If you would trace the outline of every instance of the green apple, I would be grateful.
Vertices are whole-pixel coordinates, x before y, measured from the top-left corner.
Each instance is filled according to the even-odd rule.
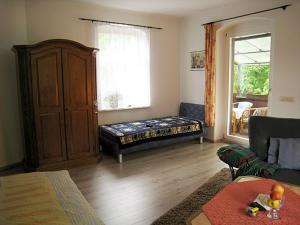
[[[270,199],[267,201],[269,207],[270,206],[271,208],[278,209],[280,206],[280,200],[276,200]]]

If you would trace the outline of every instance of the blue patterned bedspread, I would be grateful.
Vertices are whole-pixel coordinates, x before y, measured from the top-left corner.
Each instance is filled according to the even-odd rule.
[[[100,135],[103,135],[111,139],[118,140],[119,144],[124,145],[156,138],[162,138],[167,136],[176,135],[186,134],[192,132],[197,134],[202,132],[202,122],[197,120],[190,119],[185,117],[171,116],[173,117],[168,117],[146,120],[130,122],[113,124],[108,125],[104,125],[100,127]]]

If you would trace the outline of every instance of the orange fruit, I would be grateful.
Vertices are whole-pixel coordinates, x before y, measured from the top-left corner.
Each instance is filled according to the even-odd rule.
[[[280,184],[275,184],[273,185],[271,190],[273,191],[271,192],[280,192],[283,196],[284,191],[284,187]]]

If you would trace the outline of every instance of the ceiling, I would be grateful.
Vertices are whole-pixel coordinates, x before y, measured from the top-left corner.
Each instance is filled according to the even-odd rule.
[[[123,9],[143,12],[163,14],[170,15],[181,16],[185,16],[190,14],[198,10],[221,6],[234,3],[241,2],[246,2],[250,0],[79,0],[83,2],[87,2],[97,4],[108,7]]]
[[[240,64],[262,64],[269,63],[270,61],[271,38],[270,36],[269,36],[266,37],[254,38],[243,40],[241,40],[235,41],[235,46],[234,44],[235,52],[234,59],[235,63]]]

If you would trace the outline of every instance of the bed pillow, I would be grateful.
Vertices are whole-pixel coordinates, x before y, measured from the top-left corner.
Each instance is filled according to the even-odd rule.
[[[272,163],[271,164],[279,162],[278,161],[279,144],[279,138],[272,138],[271,136],[270,141],[270,145],[268,151],[268,157],[267,159],[268,163]]]
[[[293,169],[300,170],[300,138],[289,138],[285,139],[281,138],[280,140],[279,138],[279,145],[278,164],[279,164],[281,168]]]

